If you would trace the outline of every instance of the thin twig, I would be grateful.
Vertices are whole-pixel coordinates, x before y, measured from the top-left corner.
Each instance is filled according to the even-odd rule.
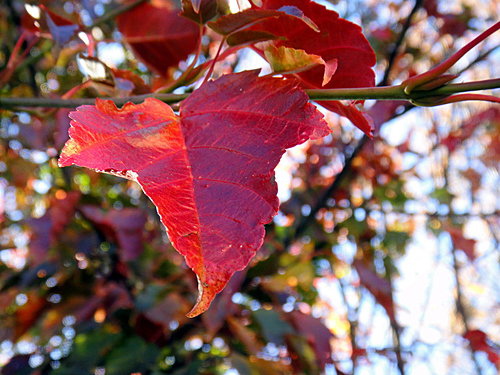
[[[400,335],[401,331],[401,327],[397,321],[394,315],[394,319],[390,319],[390,323],[393,334],[393,340],[395,349],[396,361],[397,366],[399,371],[401,375],[405,375],[405,364],[404,360],[402,356],[401,337]],[[394,291],[393,286],[393,282],[392,273],[390,267],[386,267],[386,272],[388,279],[390,283],[391,293],[391,297],[393,297]]]
[[[418,10],[423,4],[423,0],[416,0],[414,6],[411,11],[406,20],[396,42],[390,54],[388,59],[388,63],[384,73],[383,79],[381,81],[379,85],[384,86],[389,83],[389,77],[391,72],[393,68],[393,65],[398,54],[401,46],[412,23],[414,17]]]
[[[464,326],[465,333],[470,330],[469,317],[464,304],[463,298],[463,294],[460,281],[459,272],[459,268],[456,255],[456,250],[453,244],[451,251],[452,255],[454,273],[456,285],[456,307],[457,313],[461,316]],[[471,356],[478,375],[482,375],[482,371],[480,366],[475,355],[475,351],[473,347],[469,345],[471,352]]]
[[[338,281],[339,285],[339,289],[344,303],[347,309],[347,319],[349,323],[349,334],[351,345],[351,351],[352,369],[351,374],[355,375],[357,366],[357,353],[358,349],[356,337],[357,325],[357,313],[351,306],[347,298],[345,291],[345,286],[342,278],[339,278]]]

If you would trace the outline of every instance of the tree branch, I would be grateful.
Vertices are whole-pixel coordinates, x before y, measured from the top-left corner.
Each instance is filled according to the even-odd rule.
[[[436,98],[436,105],[444,97],[457,93],[500,88],[500,78],[462,83],[449,84],[435,89],[422,91],[415,90],[408,94],[404,92],[403,86],[400,85],[392,86],[357,88],[323,89],[311,89],[305,90],[311,100],[367,100],[371,99],[382,100],[406,100],[418,102],[424,99],[432,99]],[[68,99],[52,98],[34,98],[0,97],[0,108],[33,107],[73,108],[81,105],[94,104],[95,98]],[[190,94],[148,94],[144,95],[118,98],[106,97],[101,99],[111,100],[118,105],[122,105],[127,102],[138,103],[149,97],[155,98],[167,103],[175,103],[187,98]],[[432,102],[426,102],[427,105],[432,104]]]
[[[95,98],[66,99],[54,98],[14,98],[4,97],[0,99],[0,108],[34,107],[66,108],[74,108],[83,105],[95,105]],[[117,105],[123,105],[128,102],[137,103],[141,103],[147,98],[155,98],[167,103],[176,103],[188,97],[190,94],[147,94],[142,95],[118,98],[104,97],[101,99],[112,100]]]
[[[456,252],[454,244],[452,244],[452,249],[451,249],[454,273],[456,285],[456,307],[457,313],[461,316],[464,326],[465,332],[468,332],[470,329],[469,321],[469,317],[463,301],[463,294],[460,281],[459,272],[459,267],[456,256]],[[475,351],[473,347],[469,345],[471,352],[471,356],[478,375],[482,374],[481,368],[475,356]]]

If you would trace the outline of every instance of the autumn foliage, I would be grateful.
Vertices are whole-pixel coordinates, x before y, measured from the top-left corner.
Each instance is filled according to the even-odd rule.
[[[357,374],[361,369],[388,368],[386,374],[420,370],[427,361],[421,355],[436,356],[451,369],[468,368],[486,375],[498,371],[499,357],[491,322],[485,318],[495,307],[490,298],[497,270],[491,267],[498,244],[498,168],[500,112],[497,104],[479,102],[428,109],[419,107],[473,100],[499,102],[494,95],[447,92],[457,77],[495,87],[492,38],[500,25],[460,0],[455,1],[463,11],[456,13],[435,1],[397,2],[285,0],[233,1],[222,0],[70,1],[43,0],[37,4],[14,0],[0,5],[0,101],[1,138],[0,217],[0,366],[2,375],[25,374]],[[393,82],[393,101],[365,102]],[[350,100],[312,99],[319,92],[361,97]],[[476,55],[461,65],[455,63],[474,47]],[[433,342],[439,319],[440,341]],[[457,351],[447,349],[452,341]]]

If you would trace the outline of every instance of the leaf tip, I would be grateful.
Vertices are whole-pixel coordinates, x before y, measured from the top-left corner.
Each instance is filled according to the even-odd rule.
[[[328,61],[324,64],[325,68],[324,69],[324,74],[323,79],[322,86],[324,86],[329,83],[332,77],[335,73],[337,71],[338,65],[338,59],[335,58]]]
[[[193,9],[197,15],[198,14],[200,13],[201,4],[201,0],[192,0],[191,2]]]
[[[190,312],[185,315],[189,318],[193,318],[201,314],[207,310],[210,306],[217,293],[205,282],[201,280],[197,274],[198,286],[198,292],[199,292],[197,300]]]

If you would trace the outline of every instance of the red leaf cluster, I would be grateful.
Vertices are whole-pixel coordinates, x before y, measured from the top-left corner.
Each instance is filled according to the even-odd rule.
[[[362,29],[357,25],[340,17],[336,12],[327,9],[322,5],[310,0],[264,0],[263,9],[278,9],[284,6],[295,6],[317,25],[319,33],[300,20],[285,16],[270,20],[265,20],[252,28],[267,32],[286,38],[274,41],[275,45],[305,50],[307,53],[321,56],[325,62],[336,58],[338,62],[337,69],[329,83],[323,86],[324,67],[319,66],[298,74],[305,88],[333,88],[370,87],[375,85],[375,76],[372,66],[376,63],[375,55],[369,43],[362,33]],[[320,104],[326,108],[346,117],[364,132],[370,136],[373,127],[370,119],[357,109],[353,103],[347,105],[337,101],[321,101]]]

